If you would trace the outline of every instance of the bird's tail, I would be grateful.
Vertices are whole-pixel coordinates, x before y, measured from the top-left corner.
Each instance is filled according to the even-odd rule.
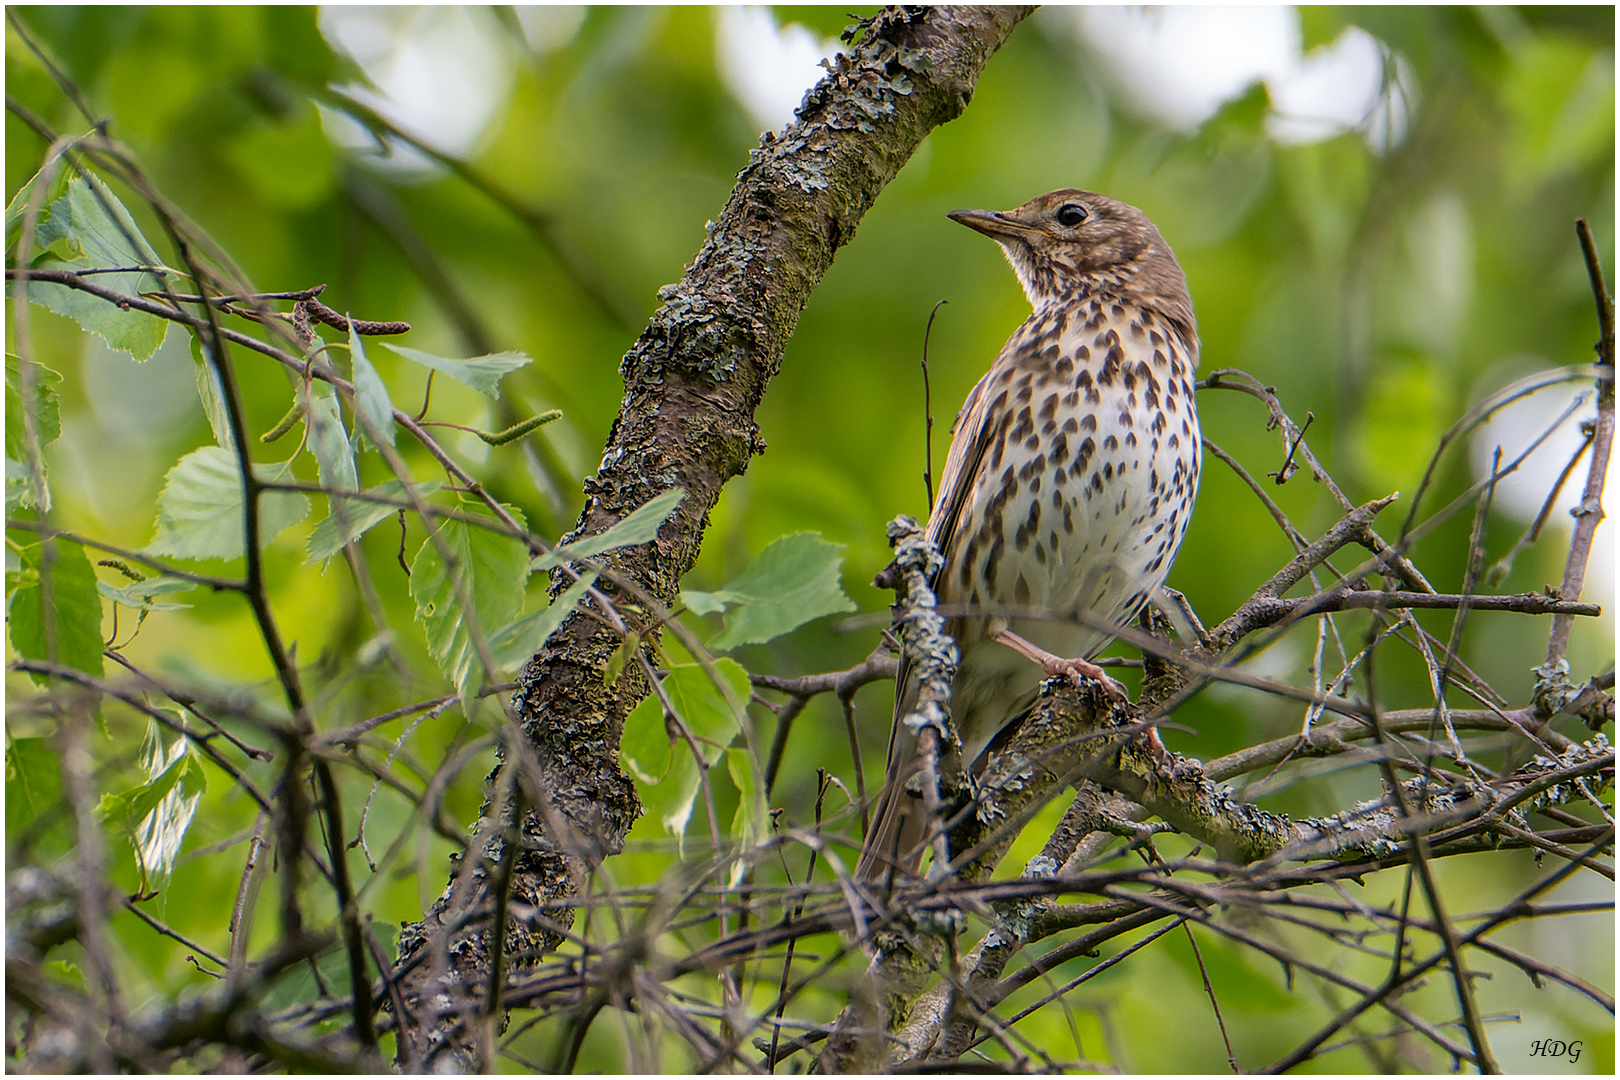
[[[892,872],[895,882],[903,882],[917,873],[924,852],[921,847],[925,824],[921,806],[904,788],[917,769],[914,745],[904,754],[900,745],[892,745],[885,781],[875,809],[874,822],[864,841],[856,871],[857,880],[868,883],[880,883],[889,879]]]

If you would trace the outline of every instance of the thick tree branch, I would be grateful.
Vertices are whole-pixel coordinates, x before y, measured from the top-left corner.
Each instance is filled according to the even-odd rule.
[[[623,361],[625,395],[596,475],[585,482],[586,504],[572,539],[600,532],[658,493],[680,486],[687,496],[654,543],[617,551],[605,559],[612,574],[673,608],[680,580],[697,558],[707,517],[726,481],[739,474],[763,447],[753,416],[805,306],[838,248],[850,240],[863,215],[929,132],[963,112],[986,62],[1030,9],[1024,7],[887,8],[804,101],[798,119],[780,138],[767,134],[740,175],[729,201],[683,280],[660,291],[661,307]],[[516,703],[554,812],[543,825],[531,817],[524,830],[541,841],[513,865],[512,897],[535,903],[579,894],[588,868],[618,850],[641,805],[616,756],[625,716],[650,690],[635,663],[609,685],[602,676],[623,641],[620,634],[578,613],[561,626],[521,675]],[[489,946],[469,939],[452,950],[461,986],[486,979]],[[414,954],[448,915],[448,893],[422,925],[407,928],[401,939],[402,959]],[[409,1002],[423,992],[424,964],[401,986]],[[432,1068],[435,1048],[417,1047],[417,1060]],[[631,627],[656,638],[657,626]]]

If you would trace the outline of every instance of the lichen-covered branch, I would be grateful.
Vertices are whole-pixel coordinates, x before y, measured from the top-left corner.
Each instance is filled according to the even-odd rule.
[[[864,26],[864,37],[807,96],[796,121],[779,138],[767,134],[747,164],[703,247],[681,281],[660,291],[663,304],[624,359],[625,393],[597,473],[585,482],[586,506],[571,539],[600,532],[658,493],[680,486],[687,496],[653,543],[614,552],[605,558],[609,573],[672,608],[680,580],[696,560],[709,513],[725,484],[764,448],[753,417],[804,307],[838,249],[852,238],[863,215],[929,132],[963,112],[986,62],[1030,9],[1022,7],[889,8]],[[650,689],[634,663],[610,683],[602,677],[623,639],[614,630],[580,612],[561,626],[522,674],[515,702],[550,804],[524,828],[531,841],[512,868],[512,899],[535,904],[576,894],[589,867],[619,849],[641,806],[616,757],[624,718]],[[464,937],[449,976],[465,985],[482,984],[487,973],[488,946]],[[402,957],[422,948],[428,934],[449,919],[448,892],[423,923],[402,934]],[[426,988],[420,973],[403,986],[407,1000],[419,999]],[[431,1068],[437,1048],[419,1046],[416,1059]],[[648,638],[657,626],[631,626]]]
[[[1558,758],[1539,758],[1491,785],[1442,786],[1422,778],[1403,783],[1406,813],[1394,799],[1375,800],[1328,817],[1295,820],[1234,799],[1200,764],[1177,755],[1162,758],[1141,735],[1138,710],[1115,703],[1092,683],[1077,687],[1064,678],[1050,679],[1015,737],[990,760],[975,800],[950,834],[952,854],[964,885],[986,881],[1026,820],[1066,786],[1078,786],[1080,795],[1043,853],[1026,868],[1026,878],[1050,878],[1056,886],[1061,863],[1087,833],[1146,836],[1151,830],[1135,820],[1152,814],[1213,849],[1233,868],[1254,864],[1263,873],[1289,860],[1337,863],[1401,861],[1408,857],[1414,835],[1429,835],[1435,845],[1486,835],[1487,845],[1509,835],[1524,812],[1581,800],[1580,780],[1590,777],[1605,787],[1613,781],[1614,753],[1601,735],[1584,744],[1567,743]],[[994,985],[1006,963],[1026,945],[1055,931],[1087,922],[1120,920],[1132,913],[1127,900],[1059,912],[1050,900],[1038,894],[993,903],[1002,922],[967,954],[953,979],[906,1003],[907,1024],[898,1034],[888,1065],[954,1060],[964,1049],[986,1006],[1000,999]],[[1328,741],[1344,749],[1344,739],[1371,727],[1349,719],[1335,726]],[[1245,771],[1228,762],[1217,766],[1219,776]],[[1511,726],[1491,716],[1481,726]],[[1117,932],[1146,922],[1135,918]],[[896,897],[897,906],[920,898]]]

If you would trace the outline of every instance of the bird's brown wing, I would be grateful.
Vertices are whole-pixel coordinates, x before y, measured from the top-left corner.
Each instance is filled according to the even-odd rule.
[[[863,880],[878,880],[892,864],[904,872],[914,872],[921,859],[921,851],[911,854],[923,837],[923,822],[910,809],[903,788],[914,769],[915,736],[900,721],[915,706],[918,690],[912,665],[903,658],[897,675],[895,703],[884,786],[877,803],[873,825],[863,845],[856,876]],[[959,522],[994,434],[993,424],[988,423],[991,380],[1001,373],[1005,351],[969,394],[953,428],[953,437],[939,484],[939,497],[928,522],[928,537],[943,555],[945,568],[951,566]],[[947,619],[946,630],[960,639],[961,618]],[[937,591],[939,578],[932,583]]]
[[[953,428],[953,437],[939,484],[940,499],[929,519],[928,536],[949,563],[949,556],[961,517],[994,434],[992,426],[988,421],[991,382],[1003,369],[1004,354],[970,392]]]

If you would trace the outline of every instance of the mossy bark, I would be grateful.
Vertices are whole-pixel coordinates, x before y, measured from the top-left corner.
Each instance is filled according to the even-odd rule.
[[[766,133],[683,280],[660,291],[663,303],[622,362],[625,393],[597,473],[584,483],[587,502],[571,539],[600,532],[654,496],[677,486],[687,495],[654,542],[603,557],[612,572],[669,607],[676,599],[680,580],[697,559],[708,517],[724,485],[765,449],[753,417],[809,298],[840,247],[852,239],[861,218],[930,131],[964,111],[986,63],[1030,7],[907,7],[885,9],[807,97],[796,121],[779,138]],[[561,626],[521,675],[515,702],[548,805],[524,824],[525,844],[511,878],[512,896],[539,903],[577,895],[586,868],[616,851],[642,808],[617,758],[624,719],[650,689],[634,663],[610,684],[603,677],[622,642],[621,634],[580,613]],[[466,921],[454,908],[480,902],[482,889],[448,890],[423,921],[401,933],[401,959],[405,961],[450,925],[450,968],[437,990],[477,998],[489,970],[488,920]],[[459,1026],[406,1024],[402,1048],[416,1067],[478,1067],[481,1055]],[[421,963],[401,981],[408,1007],[421,1016],[433,964]],[[534,934],[514,926],[505,948],[527,952]],[[623,615],[635,630],[638,612],[626,604]],[[567,926],[572,911],[553,911]],[[475,841],[470,857],[486,857]]]

